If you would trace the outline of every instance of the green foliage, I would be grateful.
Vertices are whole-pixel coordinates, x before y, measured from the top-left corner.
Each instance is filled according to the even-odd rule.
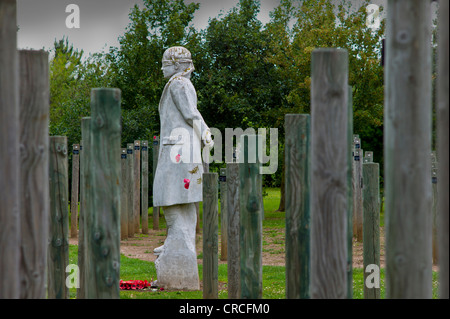
[[[159,121],[158,106],[160,97],[165,84],[161,69],[161,60],[164,50],[171,46],[178,45],[189,46],[191,39],[196,39],[196,31],[189,24],[198,5],[193,3],[187,5],[181,0],[162,0],[154,1],[144,0],[144,8],[140,9],[136,4],[129,14],[130,22],[124,35],[119,38],[120,47],[111,49],[106,58],[111,67],[111,79],[110,86],[120,88],[122,92],[122,145],[138,139],[144,139],[151,140],[151,137],[159,131]]]
[[[49,132],[51,136],[67,136],[68,140],[68,148],[81,141],[81,117],[90,116],[90,92],[92,88],[101,87],[106,86],[108,75],[108,68],[100,54],[92,55],[83,60],[83,51],[74,50],[72,45],[69,45],[68,37],[54,42],[54,47],[50,52],[52,56],[49,67],[50,75],[50,123]]]
[[[383,20],[379,29],[374,32],[366,26],[366,6],[370,3],[366,1],[354,9],[349,1],[343,0],[339,2],[327,0],[303,0],[296,6],[291,0],[283,0],[272,14],[272,21],[266,26],[272,35],[270,61],[277,65],[278,77],[284,80],[286,96],[276,122],[282,123],[284,115],[289,112],[302,113],[310,113],[311,54],[314,49],[322,47],[346,48],[349,53],[349,83],[353,90],[354,134],[359,134],[362,140],[364,149],[374,151],[375,161],[382,162],[383,102],[383,69],[380,64],[381,40],[384,34],[385,26]]]

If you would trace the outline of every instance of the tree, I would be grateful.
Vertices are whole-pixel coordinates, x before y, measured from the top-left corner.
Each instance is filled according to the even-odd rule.
[[[119,38],[120,47],[111,48],[106,57],[111,67],[111,79],[110,86],[122,89],[122,143],[125,144],[136,139],[150,139],[152,135],[159,133],[159,126],[158,105],[165,83],[161,70],[161,58],[164,50],[171,46],[197,42],[197,35],[195,29],[189,25],[193,18],[193,14],[198,8],[198,4],[192,3],[186,6],[183,0],[144,0],[144,8],[139,8],[136,4],[129,14],[130,22],[124,35]]]
[[[349,83],[352,87],[353,97],[354,132],[361,136],[365,150],[373,150],[376,158],[382,164],[383,100],[383,70],[380,64],[381,39],[384,33],[384,21],[379,30],[373,31],[365,25],[367,1],[354,9],[349,1],[343,0],[336,4],[335,1],[327,0],[314,1],[310,0],[299,1],[298,7],[290,0],[283,0],[271,15],[272,19],[266,28],[277,36],[272,37],[270,61],[277,65],[278,77],[286,79],[286,98],[282,107],[283,112],[278,113],[278,123],[287,112],[302,113],[310,113],[311,53],[315,48],[326,47],[346,48],[349,53]],[[279,210],[283,210],[283,196],[282,201]]]
[[[51,58],[49,63],[50,79],[50,124],[49,131],[50,135],[56,135],[67,136],[69,148],[73,144],[79,143],[81,139],[81,118],[90,115],[90,94],[91,88],[107,86],[108,76],[108,67],[104,62],[101,55],[97,54],[88,57],[83,60],[83,51],[74,50],[73,45],[69,44],[68,38],[64,38],[54,42],[54,47],[50,52]]]

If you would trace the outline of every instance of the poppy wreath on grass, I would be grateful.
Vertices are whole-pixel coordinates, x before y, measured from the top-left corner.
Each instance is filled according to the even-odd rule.
[[[141,290],[152,287],[152,284],[146,280],[130,280],[128,281],[120,280],[120,289],[123,290]],[[163,288],[159,289],[162,290],[163,290]]]

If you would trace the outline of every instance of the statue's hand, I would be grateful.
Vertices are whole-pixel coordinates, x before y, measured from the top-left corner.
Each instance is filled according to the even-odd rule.
[[[208,147],[212,148],[214,144],[214,140],[213,142],[212,137],[210,129],[206,129],[203,134],[202,139],[205,145],[206,146],[210,146]]]

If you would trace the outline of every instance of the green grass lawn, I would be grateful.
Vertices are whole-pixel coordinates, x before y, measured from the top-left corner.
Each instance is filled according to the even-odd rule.
[[[268,299],[285,299],[285,267],[281,266],[269,266],[263,265],[263,298]],[[156,279],[156,271],[154,263],[127,257],[121,254],[120,278],[123,280],[147,280]],[[136,290],[122,290],[120,294],[121,299],[202,299],[202,291],[156,291],[144,290],[140,291]],[[363,287],[364,283],[363,274],[363,269],[356,267],[353,271],[353,299],[364,299]],[[227,264],[220,264],[218,271],[218,281],[227,284]],[[69,254],[70,263],[76,263],[77,255],[77,246],[70,245]],[[381,268],[381,285],[380,294],[382,299],[385,299],[384,268]],[[433,298],[437,298],[437,288],[438,282],[437,273],[433,271]],[[228,298],[227,290],[219,290],[219,299],[224,299]],[[70,298],[76,298],[76,289],[70,289]],[[199,265],[199,273],[200,281],[202,280],[203,266]]]
[[[280,193],[279,188],[265,188],[267,194],[264,198],[264,212],[263,227],[265,236],[277,235],[277,229],[284,229],[285,225],[285,216],[284,212],[277,212]],[[285,266],[273,266],[263,265],[263,298],[268,299],[285,299]],[[123,280],[145,280],[149,281],[156,278],[156,271],[154,263],[127,257],[121,254],[120,277]],[[135,291],[121,291],[119,296],[123,299],[202,299],[202,291],[194,291],[190,292],[182,291],[158,291],[154,292],[149,290]],[[363,288],[364,282],[363,275],[363,269],[359,268],[353,268],[353,299],[363,299]],[[219,291],[219,299],[225,299],[229,297],[226,289],[227,277],[227,264],[219,264],[218,275],[218,280],[224,285],[225,289]],[[70,246],[69,253],[70,264],[77,264],[77,246]],[[381,298],[385,298],[384,272],[384,268],[381,268],[380,272],[381,287],[380,292]],[[433,298],[437,298],[437,273],[433,271]],[[149,208],[149,229],[153,228],[152,212],[152,208]],[[166,227],[163,215],[159,220],[162,231]],[[76,298],[76,289],[70,289],[70,298]],[[202,281],[203,267],[199,265],[199,271],[200,281]],[[200,226],[202,226],[202,206],[200,202]],[[273,253],[284,253],[284,241],[279,245],[283,247],[283,251]],[[384,225],[384,214],[382,213],[381,218]]]

